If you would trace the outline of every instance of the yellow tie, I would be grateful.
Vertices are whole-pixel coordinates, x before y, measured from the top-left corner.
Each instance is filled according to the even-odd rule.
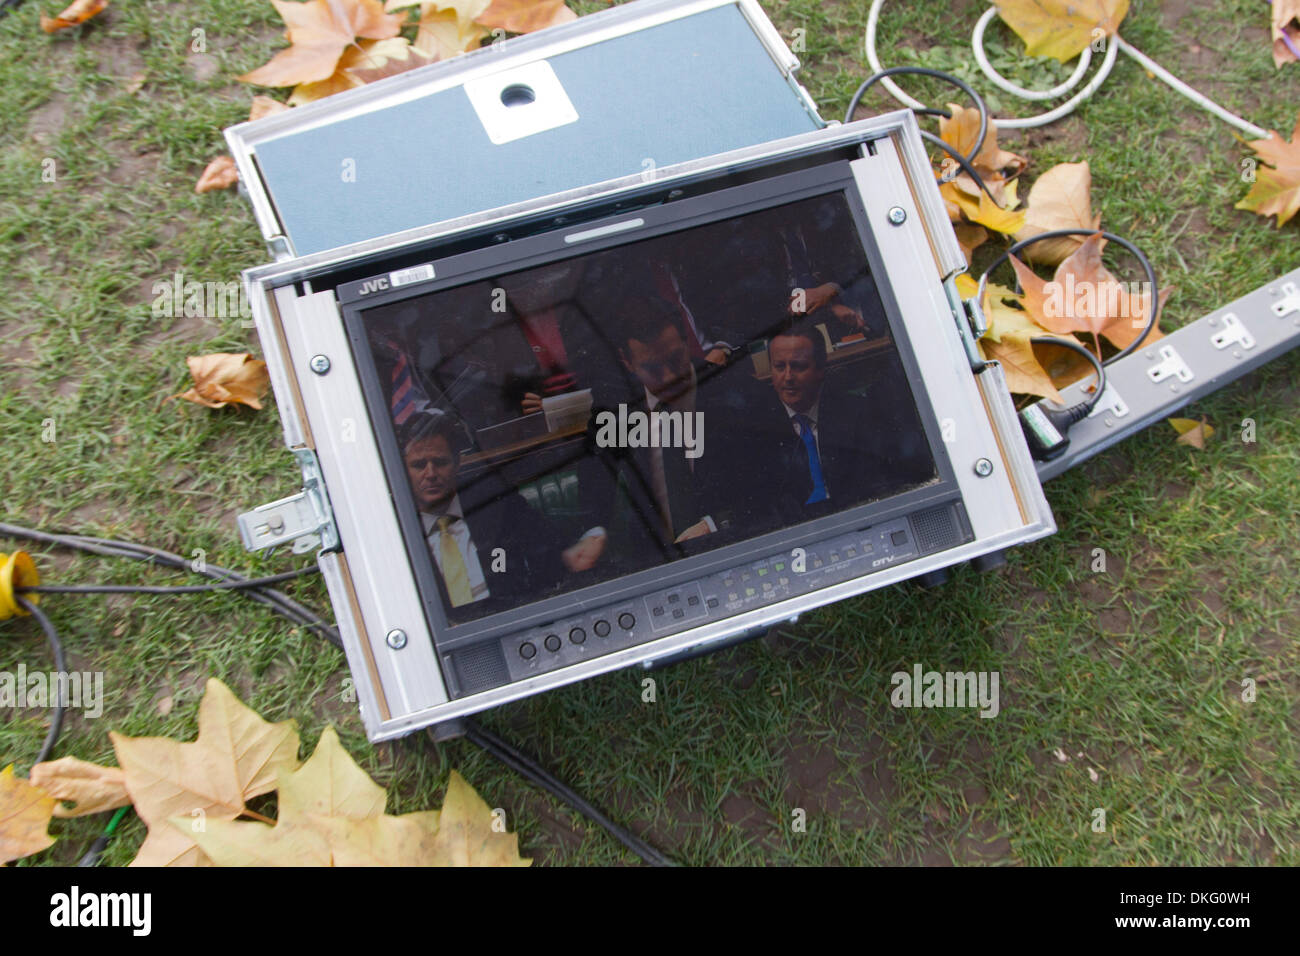
[[[473,598],[466,565],[450,529],[456,518],[445,515],[437,519],[437,524],[440,530],[441,565],[444,579],[453,608],[472,602]]]

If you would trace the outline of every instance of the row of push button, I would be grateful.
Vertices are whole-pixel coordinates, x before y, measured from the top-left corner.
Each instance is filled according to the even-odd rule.
[[[564,644],[558,634],[549,634],[543,640],[543,645],[549,652],[558,652]],[[569,632],[569,641],[577,646],[583,644],[588,636],[582,627],[574,627]],[[530,641],[526,641],[519,647],[519,655],[526,660],[530,660],[537,655],[537,647]],[[598,637],[607,637],[611,631],[611,626],[608,621],[602,619],[595,622],[592,629]],[[626,630],[631,630],[635,625],[635,616],[625,612],[618,616],[618,625]]]

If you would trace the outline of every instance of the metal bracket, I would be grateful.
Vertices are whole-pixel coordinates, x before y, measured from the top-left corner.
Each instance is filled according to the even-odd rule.
[[[987,332],[988,326],[983,312],[975,296],[964,302],[956,287],[956,276],[952,275],[943,281],[943,286],[966,353],[972,369],[979,372],[986,364],[976,342]]]
[[[294,450],[303,474],[303,492],[258,507],[238,515],[238,525],[245,548],[250,551],[258,551],[291,542],[293,553],[304,553],[318,548],[327,551],[339,547],[339,537],[315,453],[309,449]]]

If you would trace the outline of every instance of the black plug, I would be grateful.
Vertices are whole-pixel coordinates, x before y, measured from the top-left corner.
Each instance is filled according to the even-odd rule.
[[[1020,422],[1033,458],[1040,461],[1051,461],[1063,454],[1069,446],[1068,430],[1086,416],[1092,408],[1089,402],[1080,403],[1068,408],[1054,407],[1043,401],[1027,407],[1019,413]]]

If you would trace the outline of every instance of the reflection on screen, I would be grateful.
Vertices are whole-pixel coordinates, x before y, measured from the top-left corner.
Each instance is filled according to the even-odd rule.
[[[420,525],[450,623],[458,623],[663,564],[937,481],[936,467],[846,198],[839,191],[371,308],[362,315]]]

